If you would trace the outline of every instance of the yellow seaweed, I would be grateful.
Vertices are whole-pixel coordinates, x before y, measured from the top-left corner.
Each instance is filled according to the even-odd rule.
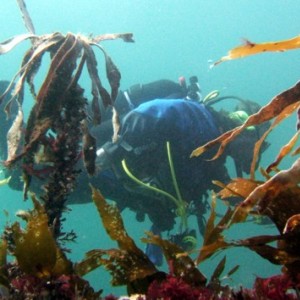
[[[20,224],[17,222],[12,225],[12,230],[15,243],[15,249],[14,254],[20,267],[26,274],[30,274],[39,277],[48,277],[59,272],[59,274],[66,274],[70,272],[70,264],[68,263],[58,247],[51,231],[48,225],[48,218],[44,208],[33,196],[32,198],[34,205],[34,210],[30,213],[27,214],[27,227],[25,231],[21,229]]]
[[[213,64],[213,66],[217,65],[225,61],[242,58],[247,56],[265,52],[280,52],[300,48],[300,35],[290,39],[272,42],[256,43],[250,42],[249,40],[245,40],[244,44],[240,46],[236,47],[229,51],[227,56],[224,56]]]
[[[119,249],[99,250],[90,251],[87,255],[85,259],[77,264],[75,269],[77,274],[84,274],[101,265],[103,265],[111,272],[113,277],[112,282],[113,285],[122,285],[127,284],[128,288],[133,284],[155,274],[157,271],[155,267],[143,251],[138,248],[133,240],[126,231],[121,215],[117,207],[109,204],[98,190],[92,187],[92,197],[101,218],[103,225],[111,239],[118,243]],[[135,292],[139,292],[137,283]],[[144,292],[143,287],[141,287],[142,291]]]

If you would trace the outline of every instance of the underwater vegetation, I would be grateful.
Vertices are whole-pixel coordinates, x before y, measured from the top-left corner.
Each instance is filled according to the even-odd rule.
[[[7,136],[8,156],[4,164],[8,168],[22,168],[24,183],[24,198],[30,198],[34,207],[30,210],[17,212],[24,224],[20,221],[4,227],[0,247],[0,271],[1,299],[117,299],[114,295],[102,296],[101,291],[95,291],[83,277],[97,267],[104,267],[112,276],[111,286],[125,285],[129,295],[140,294],[135,299],[300,299],[300,191],[298,185],[300,181],[300,158],[296,159],[288,170],[279,170],[280,161],[288,154],[299,155],[300,149],[296,144],[299,135],[298,131],[280,151],[272,164],[261,171],[266,181],[256,181],[254,172],[260,147],[267,136],[281,121],[300,108],[300,82],[276,96],[270,102],[248,118],[244,124],[193,150],[192,156],[200,155],[215,144],[221,146],[213,159],[217,159],[232,140],[247,127],[254,126],[273,120],[269,129],[256,144],[253,156],[252,171],[249,179],[235,177],[227,186],[220,182],[214,182],[223,189],[211,197],[211,212],[207,222],[203,244],[196,257],[175,244],[149,232],[141,241],[161,246],[169,268],[168,274],[155,266],[127,233],[121,215],[116,206],[109,204],[96,187],[91,187],[92,197],[104,227],[111,239],[117,242],[118,247],[113,249],[91,249],[81,261],[75,262],[68,259],[66,243],[75,238],[76,233],[64,233],[62,213],[67,209],[66,201],[75,184],[78,172],[74,166],[82,156],[88,175],[95,173],[95,141],[89,132],[87,115],[85,107],[87,103],[79,83],[83,68],[87,68],[92,88],[93,122],[98,125],[101,121],[101,109],[113,105],[118,89],[121,75],[110,57],[99,43],[106,40],[120,38],[127,42],[133,42],[132,34],[107,34],[94,37],[87,37],[80,35],[55,33],[39,36],[34,33],[34,28],[23,1],[18,0],[29,33],[12,38],[0,44],[0,54],[3,55],[25,40],[31,40],[31,47],[24,55],[21,67],[1,99],[11,91],[12,97],[4,109],[9,117],[12,103],[17,102],[18,112]],[[246,247],[272,263],[282,266],[282,273],[268,278],[256,278],[252,289],[241,288],[236,290],[222,283],[221,277],[229,277],[243,266],[235,266],[224,275],[226,256],[222,257],[209,280],[201,271],[201,262],[229,247]],[[269,218],[278,230],[278,235],[262,235],[234,241],[226,239],[225,232],[229,228],[245,221],[250,215],[258,215]],[[290,40],[258,44],[249,42],[232,50],[227,56],[216,63],[266,51],[283,51],[300,47],[298,37]],[[24,85],[27,81],[35,101],[27,121],[27,128],[23,130],[23,113],[22,109]],[[104,53],[106,74],[111,90],[109,94],[99,78],[94,48],[99,49]],[[48,72],[38,92],[35,91],[34,79],[42,63],[42,57],[49,53],[50,59]],[[216,213],[217,197],[230,202],[230,198],[237,196],[243,199],[239,204],[228,206],[227,212],[218,220]],[[47,174],[42,195],[38,197],[30,192],[31,177]],[[115,110],[113,117],[115,139],[118,132],[118,118]],[[176,201],[180,209],[183,205],[179,194]],[[177,214],[185,220],[185,210]],[[7,255],[12,255],[13,260],[8,262]],[[8,183],[6,179],[0,184]]]

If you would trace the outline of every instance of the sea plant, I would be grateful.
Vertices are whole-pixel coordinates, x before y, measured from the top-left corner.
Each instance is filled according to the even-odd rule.
[[[32,45],[25,55],[21,67],[4,95],[13,89],[12,98],[5,107],[9,116],[12,102],[17,101],[18,112],[8,135],[8,157],[5,163],[6,167],[11,168],[21,161],[25,185],[24,194],[26,199],[31,183],[31,177],[46,172],[48,177],[44,193],[39,197],[31,195],[33,209],[17,213],[27,224],[23,230],[19,221],[5,228],[4,237],[0,244],[0,281],[3,293],[14,299],[35,299],[42,295],[46,299],[100,299],[100,292],[95,292],[81,276],[102,265],[112,273],[112,285],[127,285],[129,294],[143,293],[147,299],[298,299],[300,258],[298,253],[300,216],[299,197],[299,159],[287,170],[277,172],[277,167],[284,156],[291,152],[298,137],[298,133],[283,147],[275,160],[267,169],[262,171],[266,182],[255,181],[254,171],[259,149],[268,133],[300,106],[300,83],[273,98],[271,102],[247,119],[245,123],[195,150],[192,155],[200,155],[215,144],[222,144],[214,159],[220,156],[229,142],[249,126],[254,126],[275,118],[269,130],[257,143],[254,151],[251,178],[247,179],[236,178],[228,184],[216,183],[224,188],[217,195],[223,199],[238,196],[246,199],[235,207],[229,209],[216,224],[216,195],[212,195],[212,208],[205,231],[204,244],[195,260],[180,247],[149,232],[142,241],[158,245],[162,248],[169,266],[168,274],[157,269],[126,232],[120,213],[114,205],[108,203],[97,189],[92,186],[92,196],[104,226],[110,237],[118,243],[117,249],[95,249],[88,252],[85,259],[75,264],[69,260],[60,243],[62,219],[66,199],[76,181],[77,172],[75,165],[82,151],[86,169],[92,175],[94,171],[95,142],[88,130],[85,98],[78,81],[85,65],[91,78],[95,124],[101,121],[101,107],[112,106],[118,90],[120,73],[108,55],[98,43],[103,40],[119,38],[132,42],[132,34],[118,34],[87,37],[80,35],[55,33],[41,36],[37,36],[23,0],[18,0],[27,27],[31,33],[18,36],[0,44],[0,53],[4,54],[26,39],[31,39]],[[265,279],[257,278],[252,290],[242,288],[236,291],[227,286],[222,286],[221,278],[227,258],[222,258],[209,281],[200,271],[198,265],[223,248],[238,247],[247,247],[272,262],[284,266],[284,273]],[[257,236],[235,241],[227,241],[224,232],[230,227],[244,221],[252,213],[268,216],[278,228],[279,234],[274,236]],[[226,60],[264,51],[293,49],[299,46],[299,38],[273,43],[254,44],[249,42],[231,52],[228,57],[220,60],[216,64]],[[25,80],[27,81],[36,101],[30,113],[23,142],[23,115],[22,106]],[[105,58],[107,75],[111,88],[111,94],[104,88],[99,78],[95,54],[92,47],[100,48]],[[35,93],[34,79],[45,53],[50,53],[49,71],[39,91]],[[42,166],[34,159],[40,153],[48,164]],[[117,114],[114,110],[115,140],[118,132]],[[6,258],[8,252],[15,256],[16,261],[8,262]],[[234,266],[226,276],[231,276],[240,267]],[[279,242],[274,246],[269,244],[275,241]],[[113,295],[105,299],[116,299]],[[299,147],[293,153],[299,154]]]
[[[94,299],[99,298],[99,293],[95,293],[83,279],[74,272],[73,264],[67,258],[61,242],[74,238],[71,233],[64,233],[62,229],[64,212],[67,208],[66,201],[75,186],[77,176],[80,171],[77,166],[78,160],[82,158],[87,173],[92,176],[95,172],[96,142],[89,130],[89,121],[91,117],[87,113],[87,100],[84,96],[84,91],[79,83],[84,67],[90,77],[93,112],[92,120],[95,125],[101,123],[101,111],[109,106],[113,109],[114,139],[116,139],[118,130],[118,115],[114,108],[114,101],[117,95],[121,76],[119,71],[108,54],[99,43],[103,41],[120,38],[127,42],[133,42],[132,34],[107,34],[87,37],[83,35],[70,33],[64,34],[58,32],[36,36],[33,24],[23,1],[18,0],[25,24],[29,32],[12,38],[0,44],[0,55],[10,52],[23,41],[30,40],[31,45],[24,55],[20,69],[11,81],[8,87],[0,98],[0,104],[6,96],[11,94],[11,98],[4,104],[8,118],[12,117],[11,110],[14,102],[18,110],[7,135],[8,156],[4,163],[6,169],[21,168],[24,185],[24,199],[28,198],[33,177],[43,177],[44,181],[43,189],[38,196],[32,195],[33,209],[29,211],[23,211],[17,214],[26,222],[26,229],[22,228],[19,222],[6,226],[1,247],[1,283],[5,285],[13,297],[34,297],[43,293],[47,297],[54,297],[62,299],[71,299],[79,296]],[[109,93],[103,85],[99,75],[96,56],[94,49],[99,49],[104,54],[106,75],[111,89]],[[25,123],[23,114],[24,90],[27,82],[35,102]],[[37,93],[34,80],[43,62],[43,57],[49,53],[49,69]],[[6,249],[15,256],[16,262],[5,264]]]
[[[250,126],[256,126],[273,119],[271,126],[256,144],[254,150],[250,179],[236,178],[226,185],[216,181],[215,183],[223,188],[218,194],[219,198],[226,199],[237,196],[245,200],[233,208],[229,207],[227,211],[216,224],[216,195],[212,195],[212,207],[210,216],[208,220],[204,237],[204,242],[193,265],[191,265],[189,255],[177,246],[150,233],[143,241],[161,246],[170,267],[170,273],[162,280],[155,279],[149,286],[145,299],[177,299],[187,297],[191,299],[200,299],[204,298],[215,299],[299,299],[300,272],[299,267],[300,258],[298,253],[299,245],[299,230],[300,218],[299,195],[299,158],[288,170],[278,171],[277,167],[281,160],[291,152],[297,141],[298,133],[295,134],[287,144],[283,146],[274,162],[269,165],[266,170],[260,169],[267,181],[256,181],[254,172],[260,147],[270,131],[299,107],[300,92],[299,83],[274,97],[270,102],[248,118],[245,123],[198,148],[193,151],[192,156],[201,154],[211,147],[219,143],[221,144],[219,150],[213,159],[217,159],[222,153],[227,145],[241,132]],[[283,265],[283,273],[265,279],[257,277],[252,289],[241,288],[237,292],[227,286],[223,286],[219,277],[224,270],[225,258],[223,258],[217,266],[210,281],[206,281],[203,274],[199,277],[191,272],[186,275],[191,266],[195,267],[216,253],[229,247],[247,247],[272,263]],[[279,234],[275,235],[260,235],[239,240],[231,241],[226,240],[225,231],[238,223],[246,221],[247,217],[254,214],[268,217],[277,227]],[[255,53],[250,48],[255,47],[257,53],[275,49],[281,51],[298,47],[298,37],[287,41],[257,44],[249,43],[237,48],[232,58],[238,57],[237,52],[245,56]],[[235,266],[228,272],[229,276],[238,270],[240,266]],[[299,154],[299,148],[295,148],[294,155]],[[270,172],[276,172],[272,177]],[[183,262],[185,257],[188,263]]]
[[[32,176],[39,176],[46,173],[48,179],[44,187],[44,192],[40,197],[45,205],[49,220],[56,236],[60,234],[61,218],[67,195],[73,190],[78,172],[75,167],[82,153],[84,164],[88,174],[93,175],[95,171],[96,141],[89,132],[88,127],[87,101],[84,97],[83,91],[78,82],[84,67],[86,67],[91,80],[91,85],[93,113],[93,122],[97,124],[101,122],[101,107],[113,106],[117,93],[121,76],[117,68],[110,57],[99,43],[104,40],[121,38],[125,41],[132,41],[132,34],[107,34],[94,37],[86,37],[82,35],[56,33],[39,36],[35,35],[28,14],[24,17],[27,26],[31,31],[30,33],[15,37],[1,44],[0,53],[3,54],[10,51],[23,40],[29,39],[33,42],[29,50],[25,53],[21,67],[2,96],[0,102],[12,89],[12,97],[6,104],[5,110],[10,118],[10,109],[13,101],[17,101],[18,113],[7,135],[8,155],[4,165],[8,168],[12,168],[21,160],[24,184],[24,197],[26,198],[31,182]],[[22,132],[24,132],[23,112],[22,108],[25,82],[29,84],[35,102],[26,124],[24,139]],[[110,93],[103,87],[98,73],[97,62],[93,47],[100,49],[105,58],[106,75],[111,87]],[[42,63],[42,58],[46,53],[50,53],[50,63],[48,72],[37,95],[35,91],[34,79]],[[114,130],[117,135],[117,123]]]

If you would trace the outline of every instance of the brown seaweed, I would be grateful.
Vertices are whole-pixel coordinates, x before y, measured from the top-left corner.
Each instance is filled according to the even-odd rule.
[[[251,55],[267,52],[275,52],[273,51],[280,52],[300,48],[300,36],[295,37],[290,39],[280,41],[260,43],[254,43],[248,40],[245,40],[243,45],[237,47],[229,51],[228,55],[223,57],[212,65],[217,65],[225,61],[241,58]]]
[[[33,24],[30,16],[27,10],[26,5],[24,1],[25,0],[17,0],[18,6],[19,4],[20,11],[21,11],[24,22],[25,25],[29,32],[33,34],[35,33],[34,25]]]
[[[284,118],[288,117],[291,113],[295,111],[299,105],[300,101],[300,82],[299,82],[291,88],[281,93],[273,98],[268,104],[264,106],[256,113],[250,116],[243,125],[237,127],[224,133],[220,136],[213,140],[208,142],[204,145],[199,147],[192,152],[191,157],[200,155],[215,145],[220,144],[217,152],[212,159],[217,159],[224,151],[228,144],[233,140],[244,130],[248,127],[258,125],[270,120],[276,118],[273,124],[270,128],[261,138],[256,144],[257,145],[254,150],[253,162],[251,167],[252,179],[254,178],[254,166],[258,156],[259,148],[258,146],[261,146],[263,141],[268,133],[272,130],[274,126],[281,122]]]
[[[158,271],[149,259],[136,245],[132,238],[126,232],[119,210],[114,206],[107,203],[99,191],[92,187],[93,196],[92,197],[97,208],[105,229],[112,240],[115,240],[118,244],[119,249],[101,250],[94,250],[87,253],[85,259],[76,265],[75,270],[77,274],[82,275],[101,265],[102,265],[111,272],[113,277],[112,282],[113,285],[127,285],[129,290],[134,293],[140,292],[144,292],[150,283],[147,278],[151,277],[158,273]]]
[[[215,213],[216,202],[216,195],[213,194],[212,197],[211,208],[211,212],[206,225],[204,237],[203,244],[199,252],[199,254],[196,260],[196,264],[199,264],[220,250],[231,246],[231,243],[228,243],[225,239],[223,233],[227,226],[232,216],[233,212],[229,207],[227,211],[215,226],[216,212]]]
[[[199,270],[196,265],[193,261],[189,256],[185,254],[183,249],[175,244],[167,240],[165,240],[158,236],[150,232],[147,232],[147,238],[142,238],[142,242],[151,243],[159,246],[162,248],[164,255],[166,259],[169,264],[171,273],[177,277],[180,278],[187,283],[191,284],[193,286],[204,286],[206,282],[206,278]]]
[[[298,130],[295,134],[287,144],[282,147],[279,153],[274,162],[269,165],[266,170],[267,173],[271,172],[275,167],[276,168],[283,158],[291,152],[297,141],[299,136],[299,132]]]
[[[23,113],[22,108],[19,104],[18,108],[18,112],[16,117],[12,125],[7,134],[7,145],[8,153],[7,160],[9,161],[13,160],[16,156],[19,149],[22,137],[23,121]]]
[[[83,150],[83,157],[87,172],[91,175],[95,173],[95,167],[96,147],[94,138],[89,134],[87,125],[81,126],[89,121],[86,109],[87,101],[83,96],[83,91],[78,83],[85,64],[92,82],[93,106],[98,108],[95,116],[96,122],[101,122],[99,100],[101,99],[104,106],[113,105],[113,99],[119,86],[120,73],[104,49],[100,47],[105,56],[107,73],[112,92],[111,96],[102,85],[98,74],[96,58],[92,48],[95,43],[95,39],[69,33],[65,36],[59,33],[55,33],[47,35],[34,36],[34,44],[26,53],[23,60],[21,69],[12,80],[13,83],[19,76],[12,94],[12,98],[8,102],[6,110],[9,115],[11,102],[15,100],[19,103],[19,112],[8,135],[8,157],[4,164],[9,168],[14,166],[17,161],[22,160],[24,187],[24,197],[26,198],[31,182],[31,177],[40,172],[41,167],[34,158],[43,145],[52,159],[50,173],[44,186],[45,194],[41,196],[46,205],[46,209],[49,213],[49,223],[53,224],[55,219],[55,235],[60,233],[60,218],[67,196],[74,188],[78,171],[74,167],[80,156],[80,151]],[[24,135],[22,125],[22,110],[24,82],[28,81],[31,91],[36,101],[30,113]],[[35,96],[34,79],[41,65],[41,57],[48,52],[51,58],[49,69],[45,79],[40,88],[39,92]],[[9,44],[10,51],[17,44],[21,42],[25,37],[13,39]],[[116,34],[114,38],[123,38],[123,34]],[[13,84],[12,83],[4,94],[8,93]],[[83,141],[83,149],[81,149],[81,141]],[[27,34],[26,38],[32,37]]]

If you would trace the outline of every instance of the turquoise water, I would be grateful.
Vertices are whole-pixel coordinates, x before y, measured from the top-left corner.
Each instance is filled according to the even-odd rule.
[[[261,42],[291,38],[299,34],[299,1],[225,0],[192,0],[188,1],[178,0],[126,0],[99,0],[63,0],[41,1],[27,0],[27,6],[33,20],[38,35],[58,31],[64,33],[70,32],[94,35],[117,32],[133,32],[135,44],[118,41],[108,41],[103,44],[122,73],[121,89],[139,82],[146,83],[157,79],[166,78],[174,80],[183,75],[187,77],[197,74],[204,95],[217,88],[224,95],[235,95],[265,104],[275,95],[293,85],[299,78],[299,50],[282,53],[267,53],[239,60],[227,62],[212,69],[208,68],[212,62],[226,54],[228,50],[240,44],[244,38],[254,42]],[[91,204],[72,206],[72,211],[66,215],[67,220],[64,228],[76,230],[78,237],[77,243],[73,245],[72,259],[76,261],[82,259],[86,251],[96,248],[108,248],[116,246],[107,237],[101,226],[95,207]],[[227,265],[228,270],[237,264],[242,265],[231,284],[236,286],[240,284],[251,286],[255,276],[266,276],[279,272],[279,268],[274,266],[247,250],[240,248],[227,251],[228,258]],[[26,31],[17,6],[16,1],[1,1],[0,42]],[[264,154],[261,164],[264,168],[274,159],[281,146],[295,133],[295,117],[285,122],[269,137],[270,147]],[[1,229],[5,222],[15,220],[14,214],[18,209],[27,207],[31,204],[23,202],[21,193],[11,191],[5,185],[0,191]],[[17,71],[23,55],[29,44],[25,42],[10,53],[0,57],[0,79],[10,79]],[[124,288],[111,288],[109,284],[110,277],[104,269],[98,269],[87,276],[95,288],[104,288],[104,293],[112,292],[116,294],[124,293]],[[149,223],[137,223],[132,212],[124,211],[125,226],[136,240],[139,246],[144,247],[139,240],[145,230],[149,229]],[[275,232],[273,228],[246,224],[229,232],[228,236],[235,239],[260,233]],[[223,256],[219,255],[213,261],[200,266],[203,273],[208,275],[212,272],[211,265],[215,266]],[[30,111],[32,103],[28,93],[26,112]],[[290,166],[291,160],[287,159],[281,164],[282,168]],[[3,210],[9,211],[9,217],[4,216]],[[232,168],[229,160],[227,168]]]

